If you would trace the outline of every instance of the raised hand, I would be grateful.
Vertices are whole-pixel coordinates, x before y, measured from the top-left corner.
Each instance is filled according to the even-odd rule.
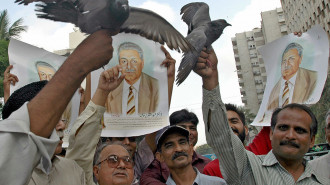
[[[106,99],[109,93],[118,87],[121,83],[125,77],[125,74],[121,74],[119,77],[119,73],[120,73],[122,69],[120,65],[118,65],[101,73],[100,78],[99,76],[99,81],[97,89],[92,99],[93,102],[98,105],[104,106],[105,104]]]
[[[164,60],[161,64],[161,66],[163,66],[167,67],[167,74],[168,78],[173,77],[174,79],[175,73],[175,66],[176,60],[171,57],[170,53],[166,50],[164,46],[161,46],[161,49],[164,53],[166,58]]]
[[[213,49],[209,51],[205,50],[207,49],[205,47],[200,54],[198,61],[194,69],[193,69],[195,73],[202,77],[204,89],[205,88],[209,90],[210,90],[217,86],[218,84],[218,69],[217,71],[218,60],[216,55]]]
[[[10,71],[13,67],[13,65],[9,65],[4,72],[3,89],[4,87],[4,102],[6,102],[10,95],[10,84],[15,85],[19,80],[17,76],[13,74],[10,73]]]

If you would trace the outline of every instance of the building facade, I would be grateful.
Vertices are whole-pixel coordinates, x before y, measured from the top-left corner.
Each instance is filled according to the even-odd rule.
[[[305,32],[309,29],[314,25],[318,24],[322,26],[327,33],[329,38],[330,38],[330,0],[281,0],[281,2],[284,13],[285,18],[287,23],[288,31],[290,33],[298,31]]]
[[[265,86],[266,86],[267,77],[264,62],[261,55],[257,51],[257,49],[269,42],[273,41],[287,34],[287,30],[284,17],[283,11],[281,8],[277,8],[277,9],[261,13],[262,20],[261,24],[261,28],[255,28],[251,31],[240,33],[235,34],[235,37],[231,38],[232,42],[238,77],[239,80],[240,90],[242,97],[242,101],[252,114],[257,114],[260,105],[262,101]]]

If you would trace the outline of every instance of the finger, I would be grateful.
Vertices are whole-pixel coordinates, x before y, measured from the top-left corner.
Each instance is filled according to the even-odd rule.
[[[200,57],[205,59],[208,58],[209,54],[205,51],[201,51],[200,56]]]
[[[9,65],[6,69],[4,73],[5,74],[10,73],[10,71],[13,67],[13,65]]]
[[[206,63],[207,61],[207,59],[205,58],[199,57],[198,60],[199,63]]]
[[[112,69],[108,70],[103,72],[104,76],[104,77],[106,80],[107,81],[111,81],[111,79]]]
[[[206,62],[205,63],[197,62],[195,66],[196,69],[203,69],[207,67]]]
[[[115,80],[118,78],[119,73],[118,66],[117,66],[113,68],[113,76]]]
[[[12,75],[10,72],[9,77],[15,78],[13,79],[18,82],[19,81],[17,76],[13,74]]]

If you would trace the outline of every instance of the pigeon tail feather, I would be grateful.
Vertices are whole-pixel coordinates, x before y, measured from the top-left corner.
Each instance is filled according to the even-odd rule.
[[[185,54],[184,55],[179,67],[177,76],[176,81],[177,86],[179,86],[188,76],[192,70],[195,66],[199,56],[198,55],[198,54],[194,52],[190,52]]]

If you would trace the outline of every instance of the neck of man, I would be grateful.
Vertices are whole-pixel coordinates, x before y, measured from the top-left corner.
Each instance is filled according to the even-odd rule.
[[[193,184],[194,181],[197,175],[197,174],[194,169],[192,165],[191,164],[183,168],[180,168],[170,169],[171,176],[174,181],[176,184],[177,185],[189,185]]]
[[[296,182],[305,170],[305,167],[303,163],[303,158],[297,160],[291,159],[292,160],[285,159],[281,159],[278,157],[276,157],[279,162],[283,168],[285,168],[293,177]]]

